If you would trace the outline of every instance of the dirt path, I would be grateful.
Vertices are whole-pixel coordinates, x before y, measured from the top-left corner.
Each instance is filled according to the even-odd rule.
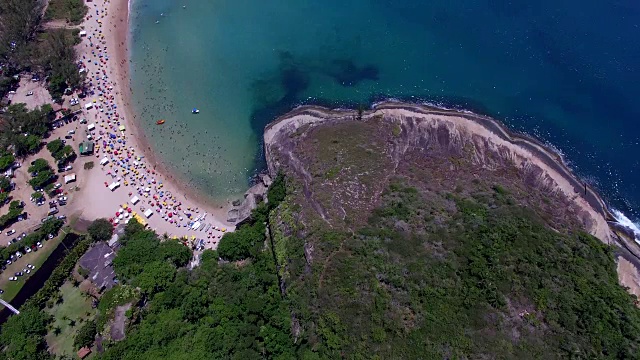
[[[113,323],[110,330],[111,339],[117,341],[124,339],[125,335],[125,323],[126,319],[125,312],[131,308],[131,303],[119,306],[115,309],[115,314],[114,318]]]

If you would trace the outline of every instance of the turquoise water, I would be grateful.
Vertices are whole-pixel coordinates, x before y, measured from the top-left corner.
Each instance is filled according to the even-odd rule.
[[[559,149],[578,174],[600,189],[612,206],[637,220],[640,207],[640,137],[637,130],[640,108],[636,101],[640,92],[640,77],[637,61],[640,57],[640,4],[621,0],[610,4],[544,0],[540,2],[495,0],[426,3],[414,1],[373,0],[241,1],[203,0],[134,0],[132,11],[132,80],[136,107],[154,147],[176,172],[217,201],[233,197],[245,190],[252,174],[262,167],[260,140],[264,125],[298,104],[313,103],[348,106],[389,97],[430,102],[467,109],[496,117],[515,129],[535,135]],[[159,118],[168,119],[163,128],[153,125]],[[200,115],[190,115],[191,107],[199,107]]]

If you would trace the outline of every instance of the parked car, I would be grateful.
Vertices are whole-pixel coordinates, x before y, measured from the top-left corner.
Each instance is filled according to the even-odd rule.
[[[12,230],[7,231],[6,235],[9,236],[14,234],[15,232],[16,234],[16,230],[14,229],[10,229]]]
[[[57,199],[60,201],[66,201],[68,200],[67,196],[61,196]]]
[[[18,252],[15,253],[15,255],[19,258],[21,258],[23,254],[22,253],[18,251]]]
[[[9,258],[7,261],[6,259],[6,264],[8,265],[12,264],[12,262]]]
[[[9,280],[12,281],[17,281],[18,280],[17,277],[9,277]]]
[[[54,186],[54,189],[58,189],[62,187],[62,184],[58,183],[57,182]]]
[[[33,91],[28,91],[26,95],[27,96],[32,96],[33,95]]]
[[[23,269],[23,272],[27,273],[25,274],[30,274],[31,270],[29,269],[25,269],[27,268]]]
[[[16,271],[15,276],[23,276],[23,273],[21,272],[17,272]]]
[[[35,266],[31,264],[27,264],[27,267],[31,269],[35,269]]]
[[[42,248],[43,246],[41,242],[37,242],[36,245],[38,248]]]
[[[0,289],[0,294],[3,294],[4,292],[4,290]]]
[[[64,215],[59,215],[57,218],[60,220],[65,220],[66,218],[66,216]]]
[[[48,239],[53,239],[54,237],[54,235],[50,233],[49,235],[48,233]]]
[[[25,251],[26,253],[30,253],[31,252],[31,248],[27,247],[25,247]]]
[[[72,139],[72,136],[70,135],[65,135],[65,139]]]

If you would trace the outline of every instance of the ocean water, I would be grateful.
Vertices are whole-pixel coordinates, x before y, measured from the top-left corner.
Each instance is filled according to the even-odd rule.
[[[323,0],[226,1],[222,0],[131,0],[131,65],[133,97],[138,117],[155,150],[179,176],[215,202],[235,198],[247,188],[252,174],[264,167],[260,143],[263,126],[296,105],[310,103],[337,106],[368,105],[384,97],[436,103],[494,116],[515,130],[534,135],[559,150],[578,175],[599,189],[610,205],[636,223],[640,217],[640,102],[640,3],[628,0],[610,2],[494,0],[477,1]],[[154,125],[159,118],[168,120],[164,126]],[[201,114],[191,115],[191,108],[200,108]]]

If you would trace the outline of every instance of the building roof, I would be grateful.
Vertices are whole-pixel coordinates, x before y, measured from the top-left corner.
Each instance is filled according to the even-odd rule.
[[[91,349],[87,347],[82,347],[77,353],[78,357],[81,359],[83,359],[91,353]]]
[[[94,149],[94,143],[92,142],[86,141],[79,144],[79,152],[82,154],[88,154],[93,153]]]
[[[80,260],[80,266],[89,271],[89,280],[100,290],[104,289],[107,290],[112,288],[115,284],[115,271],[113,270],[112,261],[115,257],[115,253],[105,242],[100,242],[95,245],[82,256]]]

